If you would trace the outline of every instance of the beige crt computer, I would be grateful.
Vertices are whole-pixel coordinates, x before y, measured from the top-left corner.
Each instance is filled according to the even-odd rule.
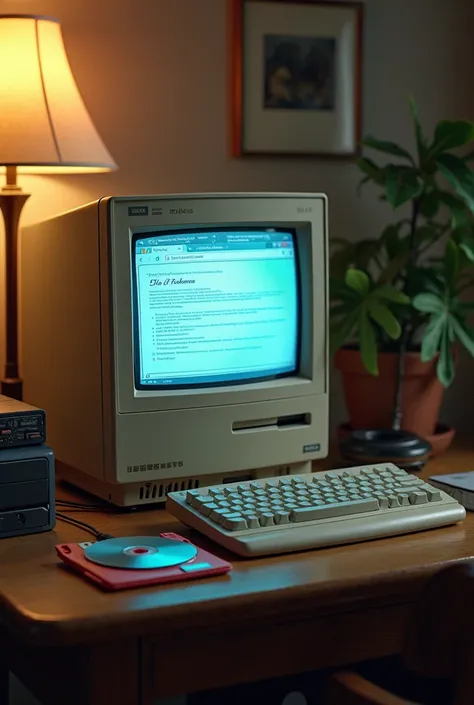
[[[309,471],[312,460],[328,455],[328,380],[327,203],[324,195],[260,193],[106,197],[23,230],[21,250],[21,343],[25,401],[46,409],[48,441],[62,465],[61,476],[75,484],[117,505],[128,506],[164,501],[167,492],[212,484]]]

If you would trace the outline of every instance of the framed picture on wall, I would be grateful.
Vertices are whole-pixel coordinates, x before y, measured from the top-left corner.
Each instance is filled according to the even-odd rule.
[[[350,158],[357,153],[361,132],[362,33],[363,5],[358,2],[321,2],[317,0],[232,0],[232,134],[234,156],[251,155],[306,155]]]

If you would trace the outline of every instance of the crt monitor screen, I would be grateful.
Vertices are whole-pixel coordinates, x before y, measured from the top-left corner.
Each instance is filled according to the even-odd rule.
[[[291,375],[297,371],[299,356],[299,317],[300,299],[297,252],[294,232],[288,229],[250,228],[203,228],[201,229],[139,233],[132,237],[132,267],[135,385],[136,389],[184,388],[236,384]]]

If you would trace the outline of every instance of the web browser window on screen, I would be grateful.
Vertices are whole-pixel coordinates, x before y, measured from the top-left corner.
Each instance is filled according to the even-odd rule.
[[[136,363],[137,382],[140,387],[161,386],[187,386],[231,383],[290,374],[296,370],[298,357],[299,293],[294,236],[289,230],[219,230],[168,233],[151,236],[146,234],[134,239],[134,299]]]

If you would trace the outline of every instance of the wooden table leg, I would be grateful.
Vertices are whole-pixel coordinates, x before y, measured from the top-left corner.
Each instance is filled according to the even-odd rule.
[[[7,663],[11,670],[43,705],[139,705],[143,705],[141,677],[142,673],[140,658],[140,641],[136,638],[104,642],[96,642],[86,646],[42,647],[33,647],[17,642],[13,636],[2,641],[0,632],[0,653],[5,654],[5,666],[0,661],[0,705],[8,705],[7,694]]]
[[[96,644],[89,649],[86,660],[87,666],[84,680],[85,690],[81,705],[103,705],[108,702],[112,705],[143,705],[141,694],[142,689],[138,639],[125,642]]]
[[[9,705],[9,669],[4,665],[0,663],[0,705]]]

